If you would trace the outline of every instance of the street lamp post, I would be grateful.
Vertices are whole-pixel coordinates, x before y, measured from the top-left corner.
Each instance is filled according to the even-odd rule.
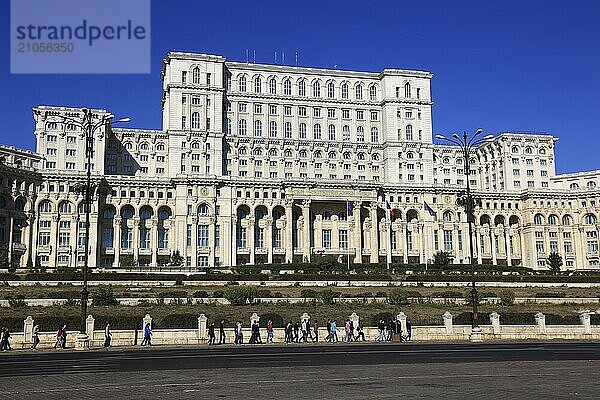
[[[90,215],[92,190],[96,189],[96,185],[92,185],[91,178],[91,161],[94,149],[94,134],[101,128],[114,123],[125,123],[130,121],[130,118],[122,118],[113,122],[114,115],[110,114],[104,114],[100,116],[94,114],[92,110],[83,107],[81,120],[77,120],[69,117],[63,116],[58,117],[62,123],[69,123],[81,128],[85,136],[86,162],[86,180],[84,185],[75,185],[75,191],[84,194],[85,214],[85,238],[84,263],[82,271],[83,279],[83,287],[81,293],[81,307],[82,309],[80,327],[80,333],[78,336],[78,341],[89,343],[89,339],[86,334],[86,321],[89,295],[88,286],[88,279],[89,257],[90,249],[89,245],[90,229]],[[87,345],[82,346],[87,348]]]
[[[479,326],[478,309],[478,293],[476,288],[475,275],[474,241],[473,234],[474,210],[477,205],[481,206],[481,199],[477,199],[472,196],[470,185],[470,157],[473,150],[478,146],[491,140],[494,135],[487,135],[481,138],[482,129],[478,129],[470,138],[464,131],[462,137],[455,133],[449,138],[442,135],[436,135],[437,139],[448,142],[459,147],[464,157],[464,173],[466,181],[466,191],[457,197],[456,204],[464,208],[467,215],[471,272],[471,280],[472,287],[471,291],[472,313],[472,324],[471,341],[483,341],[483,334]]]

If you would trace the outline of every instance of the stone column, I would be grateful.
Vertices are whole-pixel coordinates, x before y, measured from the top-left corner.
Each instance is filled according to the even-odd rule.
[[[86,319],[86,333],[89,337],[90,335],[90,339],[93,339],[93,335],[95,326],[95,320],[93,316],[92,315],[88,315],[88,316]]]
[[[354,225],[353,234],[354,238],[353,243],[355,251],[354,263],[362,263],[362,252],[361,233],[362,229],[361,218],[361,206],[362,202],[356,200],[353,204],[353,215]]]
[[[420,260],[420,264],[425,264],[426,254],[426,248],[425,231],[425,227],[424,223],[419,223],[418,227],[420,247],[419,256]],[[434,249],[435,247],[435,242],[434,244]]]
[[[446,330],[446,334],[449,335],[453,334],[453,317],[451,313],[447,311],[442,315],[444,322],[444,326]]]
[[[132,246],[134,259],[139,262],[139,258],[140,236],[140,221],[139,217],[134,217],[133,219],[132,238]]]
[[[392,262],[392,249],[391,245],[392,241],[391,242],[392,229],[391,225],[392,225],[391,219],[389,215],[388,216],[386,222],[386,252],[387,262],[389,266]],[[389,214],[389,209],[385,211]]]
[[[156,216],[151,219],[151,243],[150,241],[151,249],[151,266],[156,268],[157,264],[158,241],[158,220]]]
[[[286,200],[286,206],[285,210],[286,214],[284,233],[285,259],[286,263],[291,263],[293,260],[294,249],[293,246],[293,200]]]
[[[267,250],[267,263],[272,265],[273,259],[273,222],[274,222],[272,217],[265,217],[266,226],[265,237],[265,243]]]
[[[9,266],[12,266],[12,257],[13,239],[14,219],[12,215],[10,217],[9,229],[8,240],[8,258]],[[55,239],[58,240],[58,239],[59,238]]]
[[[398,322],[399,321],[400,321],[401,327],[401,331],[405,334],[407,334],[407,315],[403,312],[402,311],[398,313],[396,318]]]
[[[191,251],[191,267],[196,268],[198,265],[198,218],[194,215],[191,219],[191,247],[190,245]],[[187,230],[187,222],[186,224],[186,232]],[[186,234],[187,236],[187,231]]]
[[[256,228],[255,224],[255,220],[254,216],[248,218],[247,237],[247,243],[249,251],[250,261],[250,265],[255,265],[255,228]]]
[[[476,237],[476,252],[473,253],[477,255],[478,263],[480,266],[482,263],[482,259],[481,242],[482,238],[481,237],[480,229],[478,227],[475,231]],[[472,238],[470,238],[471,245],[473,245],[472,240]]]
[[[539,312],[535,314],[535,318],[538,329],[540,334],[546,334],[546,325],[545,316],[543,313]]]
[[[303,257],[305,262],[310,262],[311,254],[310,231],[311,231],[310,208],[310,200],[303,200],[302,207],[304,224],[303,227]]]
[[[492,259],[493,265],[497,265],[497,260],[496,241],[500,239],[498,239],[495,232],[495,228],[490,228],[490,240],[492,255]]]
[[[234,212],[231,218],[231,222],[230,224],[232,233],[231,236],[231,242],[232,240],[231,249],[231,259],[230,266],[235,267],[237,264],[237,217]]]
[[[306,321],[308,325],[310,322],[310,315],[305,312],[301,315],[300,320],[302,322]]]
[[[30,316],[26,316],[28,317],[24,320],[23,341],[25,343],[32,343],[32,336],[34,324],[34,319]]]
[[[494,335],[499,335],[500,333],[500,326],[501,328],[500,321],[500,315],[496,312],[492,312],[489,316],[491,321],[492,329]]]
[[[59,243],[58,233],[59,229],[58,230],[59,219],[58,215],[52,215],[51,236],[51,241],[53,238],[54,245],[51,249],[50,253],[50,257],[52,257],[54,261],[54,268],[58,263],[57,257],[58,253]],[[12,223],[9,234],[9,240],[12,241]],[[9,241],[9,251],[11,246]],[[11,260],[9,254],[9,261]]]
[[[88,246],[86,246],[86,251],[89,251],[89,258],[88,262],[90,270],[98,267],[97,257],[98,259],[98,248],[99,248],[97,239],[98,233],[98,217],[96,212],[92,212],[90,219],[90,236],[94,238],[90,240]],[[95,205],[91,205],[93,211]]]
[[[370,242],[370,263],[378,263],[379,261],[378,234],[379,236],[378,229],[377,206],[376,202],[372,202],[370,208],[371,229]]]
[[[207,337],[207,318],[204,313],[199,315],[198,320],[198,338],[201,339],[206,339]]]
[[[259,323],[260,319],[260,317],[255,311],[250,317],[250,326],[251,326],[255,323],[253,322]]]
[[[586,311],[580,314],[580,320],[583,327],[584,333],[585,334],[591,334],[591,313]]]
[[[216,217],[212,216],[209,220],[209,257],[208,255],[209,261],[209,267],[214,269],[215,265],[215,249],[216,227]]]
[[[505,228],[504,230],[505,238],[506,254],[507,260],[507,264],[509,267],[512,266],[512,253],[510,243],[511,237],[510,233],[509,228]]]

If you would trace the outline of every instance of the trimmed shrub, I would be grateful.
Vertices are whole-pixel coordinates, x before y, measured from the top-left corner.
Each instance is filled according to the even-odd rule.
[[[224,298],[224,291],[222,290],[215,290],[212,297],[217,298]]]
[[[393,288],[388,294],[388,298],[387,296],[388,303],[392,304],[393,305],[405,305],[409,303],[408,299],[408,295],[406,291],[402,289],[397,288]]]
[[[232,305],[242,305],[251,304],[255,301],[253,300],[258,297],[258,291],[255,287],[247,286],[241,286],[239,287],[233,287],[225,291],[224,296]]]
[[[118,305],[119,303],[114,293],[112,286],[100,286],[92,292],[92,296],[93,302],[91,303],[95,306],[111,306]]]
[[[10,295],[5,298],[9,301],[8,302],[10,307],[13,308],[18,308],[25,307],[26,305],[25,300],[25,296],[23,295]]]
[[[300,297],[305,298],[316,298],[317,296],[317,291],[310,289],[302,289],[300,293]]]
[[[334,304],[335,302],[335,298],[337,298],[340,296],[340,292],[334,291],[327,289],[328,290],[321,291],[319,294],[319,298],[322,300],[323,304],[330,305]]]
[[[270,290],[266,289],[259,289],[257,295],[257,297],[262,298],[268,298],[272,297],[271,292]]]
[[[192,314],[170,314],[161,319],[159,327],[162,328],[191,329],[198,327],[198,315]]]
[[[513,305],[515,300],[515,293],[509,290],[505,290],[500,293],[500,304],[503,306],[511,306]]]
[[[208,292],[207,292],[203,290],[198,290],[200,291],[195,291],[192,295],[193,298],[207,298],[209,297]]]

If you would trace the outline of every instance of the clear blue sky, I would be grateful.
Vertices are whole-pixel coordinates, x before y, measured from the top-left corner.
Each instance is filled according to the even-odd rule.
[[[1,143],[34,150],[32,107],[41,104],[106,108],[117,115],[133,117],[132,127],[161,129],[161,88],[160,73],[162,58],[170,50],[220,54],[231,60],[244,61],[246,49],[255,49],[257,62],[273,63],[273,52],[286,52],[286,63],[293,62],[293,52],[299,51],[299,65],[357,70],[378,71],[384,68],[415,68],[433,72],[433,134],[482,128],[489,133],[516,130],[547,132],[559,137],[556,150],[557,172],[600,169],[598,128],[600,105],[600,1],[505,0],[501,1],[391,1],[387,2],[345,1],[152,1],[152,73],[147,75],[10,75],[9,70],[9,0],[0,1],[1,52],[5,57],[0,67],[0,108],[2,112]]]

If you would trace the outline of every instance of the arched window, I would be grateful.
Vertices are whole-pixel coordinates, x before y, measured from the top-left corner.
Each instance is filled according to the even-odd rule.
[[[284,127],[284,134],[285,138],[292,138],[292,123],[290,122],[285,122]]]
[[[331,123],[328,127],[328,139],[331,140],[336,140],[336,130],[334,125],[332,124]]]
[[[302,139],[306,139],[307,132],[306,125],[305,123],[300,123],[299,128],[299,138]]]
[[[258,120],[254,121],[254,136],[262,136],[262,121]]]
[[[254,92],[257,93],[261,93],[262,89],[262,85],[261,78],[260,76],[256,76],[254,79]]]
[[[511,151],[514,155],[515,154],[519,152],[519,147],[517,146],[512,146]]]
[[[355,88],[355,96],[356,100],[363,100],[363,96],[362,85],[358,84]]]
[[[124,208],[121,213],[121,218],[127,220],[133,218],[133,211],[132,209],[128,207],[129,208]]]
[[[539,150],[539,154],[541,155],[545,155],[546,153],[546,149],[543,147],[542,146]]]
[[[328,98],[333,99],[335,95],[334,83],[333,82],[329,82],[327,85],[327,88]]]
[[[555,215],[550,215],[548,218],[548,224],[551,225],[557,225],[558,223],[558,217]]]
[[[149,149],[149,145],[145,142],[143,142],[140,146],[140,150],[144,151],[148,151]]]
[[[344,125],[342,128],[343,140],[345,141],[349,141],[350,139],[350,129],[349,125]]]
[[[247,90],[247,81],[245,76],[243,75],[239,77],[238,81],[239,91],[242,92],[246,92]]]
[[[299,153],[299,157],[302,158],[307,158],[307,152],[305,150],[301,150]]]
[[[191,125],[192,129],[200,129],[200,114],[197,112],[193,112],[192,115]]]
[[[322,215],[323,216],[323,220],[327,220],[325,221],[331,220],[331,213],[328,211],[324,211]]]
[[[321,133],[321,128],[320,124],[314,124],[313,129],[313,139],[319,140],[322,138]]]
[[[254,148],[252,153],[254,154],[252,155],[258,156],[262,156],[262,149],[260,147],[256,147],[257,148]]]
[[[113,219],[115,215],[115,213],[114,209],[110,208],[108,208],[104,210],[103,214],[103,218],[106,219]]]
[[[413,159],[414,157],[414,153],[412,152],[407,152],[406,156],[408,160],[409,159]]]
[[[452,220],[453,215],[451,211],[445,211],[443,214],[443,221],[446,222],[451,222]]]
[[[277,150],[273,148],[274,149],[270,149],[268,154],[269,154],[270,157],[276,157],[277,155]]]
[[[287,148],[284,152],[284,156],[287,157],[292,157],[292,150],[288,149]]]
[[[406,136],[406,140],[411,141],[413,140],[413,130],[412,125],[407,125],[405,129]]]
[[[200,69],[197,67],[193,68],[192,77],[193,84],[200,84]]]
[[[164,151],[165,149],[165,145],[163,143],[159,143],[156,148],[157,151]]]
[[[590,213],[591,214],[586,214],[584,217],[584,224],[589,225],[595,225],[597,221],[597,219],[595,215]]]
[[[348,83],[344,82],[341,86],[341,98],[344,99],[348,99]]]
[[[306,83],[304,80],[300,80],[298,83],[298,95],[301,96],[306,96]]]
[[[377,143],[379,142],[379,138],[378,131],[377,127],[372,127],[371,130],[371,142],[373,143]]]
[[[244,147],[240,147],[238,151],[238,154],[241,155],[246,155],[247,153],[247,149]]]
[[[207,204],[205,203],[203,203],[198,206],[198,216],[208,216],[209,214],[209,208]]]
[[[127,142],[124,144],[124,148],[127,150],[132,150],[133,146],[131,142]]]
[[[192,149],[199,149],[200,147],[200,143],[196,141],[192,143],[191,146]]]
[[[269,136],[274,138],[277,137],[277,122],[275,121],[271,121],[269,124]]]
[[[375,85],[371,85],[369,89],[369,93],[370,101],[376,101],[377,99],[377,88]]]
[[[364,137],[364,129],[362,126],[358,126],[357,129],[357,141],[360,142],[364,142],[365,138]]]
[[[312,85],[312,96],[318,98],[322,95],[321,94],[320,90],[321,90],[319,81],[315,81]]]
[[[579,189],[579,185],[576,183],[571,183],[570,186],[570,190],[577,190]]]
[[[59,204],[59,214],[69,214],[72,212],[72,208],[71,203],[67,201],[64,201]]]
[[[586,187],[587,185],[587,189],[592,190],[596,188],[597,186],[596,182],[594,181],[589,181],[588,183],[587,181]]]
[[[85,214],[87,207],[88,209],[87,205],[85,201],[83,201],[78,204],[77,209],[78,214]]]
[[[166,220],[170,218],[171,214],[170,210],[166,208],[160,208],[158,216],[159,220]]]
[[[444,157],[442,161],[444,165],[445,164],[450,164],[450,158],[448,157]]]
[[[314,152],[313,157],[316,159],[320,159],[322,158],[322,154],[321,151],[318,150]]]
[[[337,155],[335,151],[332,151],[328,153],[328,158],[331,159],[336,159]]]
[[[343,152],[343,159],[346,160],[350,160],[351,158],[351,154],[349,152],[345,152],[344,154]]]
[[[291,95],[291,83],[290,79],[286,79],[284,82],[283,86],[284,88],[284,95]]]
[[[362,153],[358,153],[357,156],[358,160],[363,161],[365,160],[365,154],[361,152]]]
[[[411,84],[407,82],[404,87],[405,94],[405,98],[411,98]]]
[[[544,218],[543,217],[541,214],[536,214],[534,217],[534,224],[537,225],[542,225],[543,223]]]
[[[276,82],[275,78],[271,78],[269,82],[269,92],[271,95],[275,95],[277,93]]]
[[[238,135],[242,136],[246,136],[247,134],[247,123],[245,119],[240,119],[238,123]]]
[[[373,161],[379,161],[380,159],[380,157],[378,153],[373,153],[371,157]]]
[[[52,212],[52,205],[50,201],[48,200],[43,200],[39,205],[39,209],[40,213],[48,213]]]
[[[532,148],[530,147],[526,147],[525,149],[525,153],[528,154],[532,154],[533,152]]]
[[[149,208],[145,207],[140,210],[140,219],[143,220],[147,220],[151,218],[152,216],[152,210]]]
[[[563,216],[562,221],[562,225],[567,226],[573,225],[572,224],[573,220],[571,216],[567,214]]]

